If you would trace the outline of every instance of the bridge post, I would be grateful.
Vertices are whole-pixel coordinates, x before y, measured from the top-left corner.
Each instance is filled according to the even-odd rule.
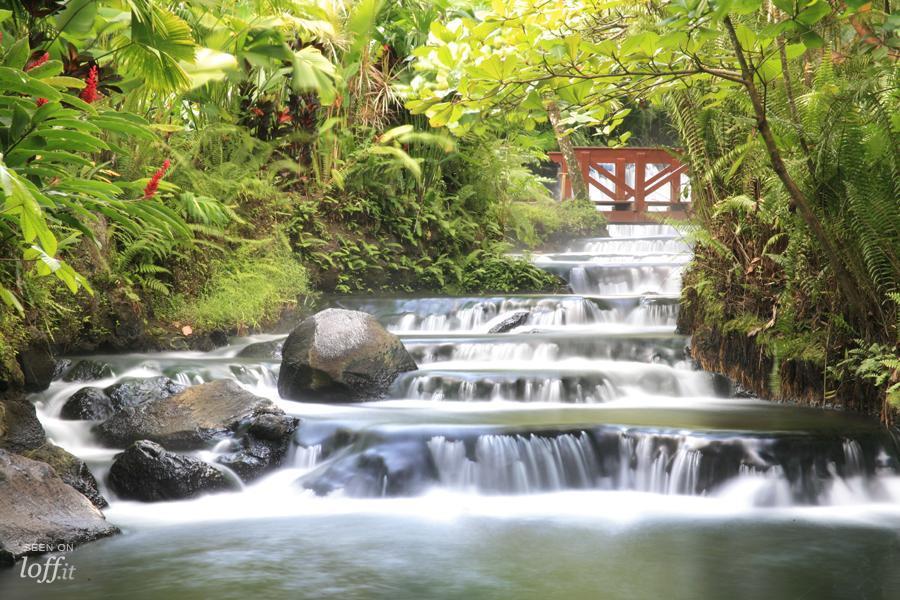
[[[634,198],[633,211],[639,214],[643,214],[646,210],[645,199],[646,167],[646,154],[643,152],[638,152],[635,159],[634,192]]]

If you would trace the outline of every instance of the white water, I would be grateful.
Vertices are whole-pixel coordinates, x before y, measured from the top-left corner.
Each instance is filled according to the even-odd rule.
[[[241,529],[260,519],[278,518],[297,523],[326,518],[337,524],[359,516],[396,519],[413,526],[422,519],[452,524],[476,517],[516,524],[571,522],[583,527],[631,531],[661,522],[686,525],[714,522],[738,531],[747,518],[759,523],[805,523],[812,527],[861,526],[900,529],[900,479],[897,475],[896,444],[873,423],[848,416],[725,397],[712,375],[694,370],[683,354],[687,341],[673,333],[681,275],[691,249],[670,228],[659,226],[610,226],[612,237],[580,241],[562,253],[534,256],[534,262],[566,277],[576,295],[455,298],[349,299],[338,304],[370,311],[401,337],[421,367],[397,379],[392,398],[362,405],[331,406],[279,400],[276,392],[278,361],[240,358],[239,352],[251,343],[276,340],[284,336],[252,336],[210,353],[186,352],[95,357],[111,364],[115,377],[90,384],[101,388],[125,377],[168,376],[185,385],[229,377],[256,394],[276,400],[284,410],[303,419],[296,447],[280,469],[239,491],[209,495],[192,500],[148,504],[119,500],[103,486],[111,503],[106,516],[129,532],[228,520]],[[385,448],[386,456],[415,454],[434,467],[434,480],[408,497],[352,497],[339,488],[322,497],[303,487],[337,463]],[[91,423],[59,419],[65,400],[83,384],[57,382],[34,400],[50,439],[86,460],[101,481],[117,449],[101,448],[90,432]],[[525,324],[506,334],[486,334],[492,323],[520,309],[530,311]],[[327,440],[337,428],[354,433],[354,445],[329,456]],[[385,493],[394,476],[389,474],[372,496]],[[197,453],[213,461],[221,448]]]

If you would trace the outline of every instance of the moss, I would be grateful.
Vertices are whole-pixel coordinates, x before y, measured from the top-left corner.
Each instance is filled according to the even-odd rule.
[[[161,311],[163,318],[171,322],[190,326],[204,331],[215,330],[239,331],[249,327],[256,327],[275,321],[286,308],[296,305],[301,297],[311,292],[306,270],[292,255],[285,240],[279,237],[273,240],[263,240],[243,245],[233,256],[211,262],[209,281],[198,296],[175,295],[171,300],[169,307]]]
[[[604,234],[606,219],[590,202],[574,200],[560,202],[549,199],[540,199],[530,202],[511,202],[507,209],[506,220],[506,236],[530,248],[535,248],[544,244],[567,239]]]
[[[0,314],[0,390],[2,390],[3,382],[7,382],[15,386],[22,385],[23,375],[16,359],[17,351],[25,345],[25,329],[21,319],[18,315],[8,310],[4,309]]]

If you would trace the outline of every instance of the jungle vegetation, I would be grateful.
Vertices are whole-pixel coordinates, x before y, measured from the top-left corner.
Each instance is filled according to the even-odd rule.
[[[694,208],[689,230],[697,245],[697,257],[685,285],[683,319],[690,334],[735,335],[762,348],[774,396],[779,396],[785,375],[802,371],[821,373],[803,385],[813,388],[818,401],[880,412],[887,421],[900,405],[900,366],[898,326],[900,315],[900,102],[898,68],[900,15],[894,2],[802,0],[543,1],[492,2],[489,8],[434,25],[428,46],[419,49],[410,108],[455,131],[480,131],[490,116],[511,120],[527,131],[549,124],[572,131],[599,131],[609,141],[628,139],[622,124],[637,107],[652,107],[665,114],[677,132],[682,156],[690,164]],[[866,406],[866,395],[877,397],[875,406]],[[849,384],[863,379],[870,389]]]
[[[546,151],[559,148],[569,161],[574,144],[625,145],[652,116],[657,143],[675,144],[690,166],[694,211],[688,229],[698,251],[684,291],[685,325],[693,334],[733,335],[762,349],[775,395],[799,364],[813,367],[820,401],[850,407],[862,381],[887,421],[900,403],[900,212],[898,70],[900,16],[892,0],[284,0],[231,2],[140,0],[6,0],[0,3],[0,191],[4,204],[0,216],[0,362],[14,379],[16,351],[38,340],[103,345],[120,335],[131,314],[153,336],[190,329],[237,331],[267,323],[314,291],[345,293],[429,289],[452,293],[549,289],[557,283],[541,271],[503,255],[511,243],[532,248],[563,236],[598,230],[603,219],[583,202],[555,203],[533,172]]]

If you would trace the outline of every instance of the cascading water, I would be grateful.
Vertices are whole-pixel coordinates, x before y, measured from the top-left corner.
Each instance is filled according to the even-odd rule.
[[[339,299],[334,305],[370,312],[400,337],[421,368],[398,377],[389,399],[355,405],[324,405],[280,400],[276,388],[279,358],[250,350],[262,343],[275,344],[285,336],[253,336],[210,353],[186,352],[91,357],[110,366],[113,376],[87,384],[58,381],[33,400],[50,439],[86,460],[111,503],[106,516],[126,533],[88,545],[71,555],[84,578],[46,592],[48,597],[89,598],[112,595],[159,578],[179,582],[185,598],[258,594],[298,597],[596,597],[602,581],[603,596],[612,598],[824,597],[891,597],[900,587],[894,564],[900,555],[900,483],[897,441],[876,422],[861,417],[731,397],[727,380],[695,369],[684,355],[688,340],[674,333],[681,274],[692,250],[671,228],[653,225],[609,226],[610,237],[575,241],[561,252],[534,255],[534,263],[567,279],[573,292],[569,295]],[[117,449],[101,447],[91,432],[92,422],[61,419],[62,405],[81,386],[105,387],[129,378],[163,376],[185,386],[229,378],[303,420],[293,447],[278,470],[237,490],[181,501],[145,504],[117,499],[102,482]],[[31,589],[16,578],[0,573],[3,598],[31,597]],[[505,333],[488,333],[497,322],[525,311],[521,323]],[[232,449],[225,444],[195,454],[210,463]],[[744,578],[748,564],[768,574],[765,578]],[[765,559],[778,552],[780,571]]]

